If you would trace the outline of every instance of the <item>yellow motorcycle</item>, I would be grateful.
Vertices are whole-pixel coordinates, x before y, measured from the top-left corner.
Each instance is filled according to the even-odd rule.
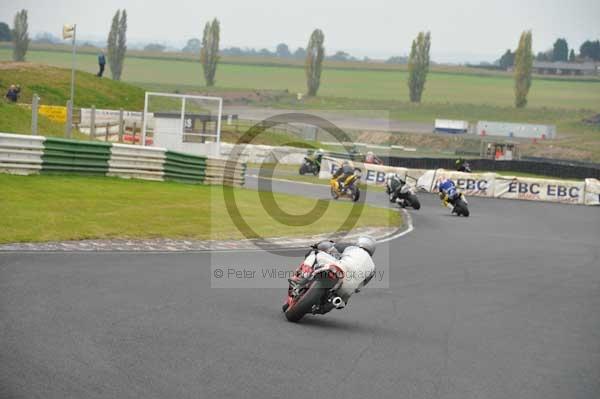
[[[361,176],[361,170],[358,168],[354,168],[354,173],[345,178],[341,184],[339,183],[338,178],[334,178],[330,179],[331,194],[333,199],[343,198],[344,197],[349,198],[354,202],[358,201],[360,197],[360,193],[359,184]]]

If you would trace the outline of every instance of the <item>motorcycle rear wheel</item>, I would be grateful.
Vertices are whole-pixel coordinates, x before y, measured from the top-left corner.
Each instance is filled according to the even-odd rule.
[[[314,305],[319,305],[324,294],[325,290],[318,281],[314,281],[298,301],[288,307],[284,313],[287,320],[291,322],[299,322],[307,313],[311,313]]]

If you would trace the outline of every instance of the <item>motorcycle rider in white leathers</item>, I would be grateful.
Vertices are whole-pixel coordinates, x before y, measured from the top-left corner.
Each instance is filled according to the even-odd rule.
[[[355,243],[349,244],[336,244],[331,241],[323,241],[317,245],[317,251],[311,251],[305,259],[304,264],[317,268],[330,264],[334,264],[341,268],[344,273],[344,279],[341,287],[337,289],[337,293],[345,303],[340,308],[344,306],[348,301],[351,295],[357,292],[369,282],[375,274],[375,267],[372,257],[375,251],[376,244],[375,240],[369,237],[360,237]]]

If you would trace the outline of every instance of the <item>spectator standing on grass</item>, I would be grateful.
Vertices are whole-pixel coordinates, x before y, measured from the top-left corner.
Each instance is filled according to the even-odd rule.
[[[15,103],[18,101],[18,97],[20,93],[20,86],[18,85],[13,85],[15,84],[11,85],[6,95],[5,94],[6,99],[10,102]]]
[[[101,52],[98,56],[99,71],[97,75],[98,77],[102,77],[105,68],[106,60],[105,56],[103,52]]]

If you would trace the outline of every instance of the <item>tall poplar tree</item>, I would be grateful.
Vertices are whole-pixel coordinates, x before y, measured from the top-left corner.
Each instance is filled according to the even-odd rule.
[[[515,83],[515,106],[518,108],[522,108],[526,106],[527,102],[527,96],[531,86],[532,80],[533,52],[532,54],[532,35],[531,31],[524,31],[521,35],[518,47],[515,54],[514,77]]]
[[[126,43],[127,19],[127,14],[125,9],[121,11],[118,9],[113,18],[107,42],[108,59],[110,66],[112,78],[115,80],[120,80],[122,75],[124,60],[127,48]]]
[[[215,18],[212,22],[207,22],[205,26],[202,42],[202,47],[200,53],[200,59],[203,68],[206,86],[214,86],[215,82],[215,78],[219,57],[220,25],[219,21]]]
[[[317,92],[319,88],[322,68],[322,64],[324,57],[325,50],[324,47],[324,33],[319,29],[315,29],[312,33],[306,50],[305,71],[307,82],[308,96],[316,96]]]
[[[409,98],[411,102],[420,103],[424,89],[430,63],[430,53],[431,39],[430,32],[419,32],[417,39],[413,40],[410,54],[408,62],[408,78]]]

